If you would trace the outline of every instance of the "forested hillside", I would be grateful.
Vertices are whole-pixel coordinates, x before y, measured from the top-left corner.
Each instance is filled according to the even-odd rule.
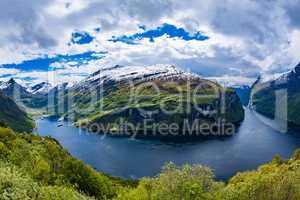
[[[0,199],[88,199],[91,197],[98,199],[112,199],[117,193],[120,187],[125,184],[130,187],[131,183],[114,178],[109,177],[101,173],[96,171],[82,162],[70,156],[68,152],[63,149],[54,139],[41,137],[28,134],[15,134],[11,129],[0,127]]]
[[[277,155],[271,163],[261,166],[258,170],[240,173],[231,178],[227,184],[216,180],[211,169],[199,165],[179,167],[171,163],[166,165],[158,176],[151,178],[144,178],[138,181],[128,181],[110,177],[93,169],[82,162],[74,158],[57,143],[54,139],[41,137],[28,134],[15,134],[11,129],[0,127],[0,199],[9,199],[13,200],[26,199],[41,199],[45,200],[52,199],[68,200],[77,199],[106,199],[129,200],[180,200],[184,199],[191,200],[247,200],[251,199],[260,200],[300,200],[300,151],[297,151],[291,159],[287,160],[282,160]]]
[[[178,167],[173,164],[166,165],[161,173],[156,178],[145,178],[140,181],[139,186],[135,189],[131,189],[123,190],[119,195],[117,199],[122,200],[180,200],[184,199],[193,200],[300,200],[300,151],[297,151],[290,160],[281,160],[279,156],[275,156],[274,160],[270,163],[259,167],[259,170],[240,173],[231,178],[227,184],[221,182],[217,182],[214,178],[213,172],[208,168],[196,165],[192,166],[187,165],[181,168]]]
[[[30,117],[22,110],[18,107],[16,103],[10,98],[6,96],[0,91],[0,124],[5,125],[7,125],[13,129],[18,132],[31,132],[34,127],[34,123]]]
[[[251,103],[251,107],[260,113],[268,117],[274,118],[276,117],[284,120],[287,116],[287,121],[290,128],[300,129],[300,117],[299,113],[300,103],[300,86],[299,88],[300,81],[300,62],[293,70],[280,76],[279,78],[264,82],[261,77],[252,87]],[[277,117],[276,114],[276,108],[277,110]],[[285,111],[288,113],[283,112],[281,111]]]

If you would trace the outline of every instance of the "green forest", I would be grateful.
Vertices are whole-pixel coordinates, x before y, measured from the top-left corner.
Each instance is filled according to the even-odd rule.
[[[217,181],[212,170],[206,167],[199,165],[193,165],[177,166],[171,163],[167,163],[162,169],[160,174],[151,178],[150,177],[139,180],[124,180],[117,178],[111,177],[95,170],[81,161],[74,158],[64,149],[60,145],[56,140],[48,137],[42,137],[27,133],[17,133],[5,126],[0,127],[0,199],[22,200],[25,199],[49,199],[53,200],[78,199],[105,199],[128,200],[220,200],[300,200],[300,150],[296,151],[292,157],[288,160],[282,160],[279,156],[275,156],[272,162],[261,166],[257,170],[239,173],[232,177],[227,183],[223,182]]]

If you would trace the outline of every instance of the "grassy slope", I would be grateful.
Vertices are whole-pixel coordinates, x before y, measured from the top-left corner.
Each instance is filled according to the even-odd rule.
[[[278,155],[274,157],[272,163],[266,164],[259,167],[258,170],[240,173],[232,177],[225,189],[221,192],[221,196],[226,200],[246,200],[250,199],[265,200],[282,200],[286,199],[291,200],[295,200],[300,199],[300,150],[298,150],[291,159],[287,160],[281,160]]]
[[[200,166],[189,166],[187,165],[181,168],[177,167],[173,164],[166,165],[161,174],[155,178],[145,178],[141,180],[139,186],[135,189],[125,189],[119,193],[118,200],[180,200],[184,199],[193,200],[300,200],[300,150],[289,160],[282,160],[277,155],[271,163],[260,166],[258,170],[240,173],[231,178],[228,184],[215,181],[212,171],[208,168]]]
[[[273,81],[264,83],[259,83],[259,80],[253,85],[252,90],[252,100],[255,110],[269,117],[273,118],[275,114],[275,104],[277,99],[278,105],[284,105],[285,95],[278,94],[275,93],[279,91],[286,92],[288,98],[287,103],[288,122],[291,128],[300,128],[300,118],[299,114],[300,106],[300,90],[299,86],[300,82],[300,64],[298,64],[293,71],[290,72],[283,77]],[[281,106],[279,109],[286,109]],[[276,117],[281,117],[280,115]]]
[[[120,187],[125,184],[130,187],[131,182],[109,177],[101,173],[97,172],[82,162],[73,158],[53,139],[36,136],[29,134],[16,134],[10,129],[0,127],[0,177],[4,177],[8,171],[7,178],[0,178],[0,200],[7,196],[15,196],[11,199],[26,199],[25,197],[36,199],[42,199],[44,195],[49,196],[44,199],[63,199],[68,196],[71,199],[88,199],[88,196],[100,199],[106,198],[110,199],[115,196]]]
[[[0,122],[6,124],[14,129],[15,131],[20,132],[31,132],[34,127],[34,123],[30,117],[23,111],[21,110],[13,100],[8,97],[4,96],[0,91]]]
[[[164,122],[168,124],[175,122],[182,125],[182,119],[195,119],[196,115],[199,114],[193,106],[204,107],[209,106],[218,109],[220,104],[219,97],[209,97],[205,98],[201,97],[191,98],[194,93],[198,95],[210,95],[215,94],[215,90],[220,91],[221,87],[214,83],[198,79],[192,81],[190,89],[187,85],[186,80],[182,80],[174,82],[161,80],[154,80],[153,82],[158,88],[160,92],[158,93],[156,89],[148,83],[150,82],[135,85],[135,88],[140,88],[137,90],[132,90],[127,86],[120,86],[115,88],[107,94],[88,111],[86,107],[90,95],[82,94],[75,94],[75,97],[80,100],[77,103],[75,108],[78,113],[86,113],[75,117],[78,119],[77,125],[96,123],[116,123],[116,127],[118,127],[118,121],[121,117],[126,121],[134,124],[141,123],[144,118],[143,116],[139,115],[139,109],[150,112],[155,110],[159,111],[153,115],[154,122]],[[227,111],[225,117],[227,121],[236,123],[243,120],[244,114],[238,98],[234,91],[227,89],[226,94]],[[205,121],[212,122],[221,115],[216,114],[210,118],[199,116]],[[164,113],[160,108],[161,103],[165,106],[164,108],[168,111],[176,111],[169,115]],[[201,89],[197,88],[200,82],[203,84]],[[191,110],[187,112],[189,106]],[[214,88],[210,86],[214,84]]]
[[[274,118],[275,114],[275,95],[274,91],[268,88],[258,92],[253,95],[252,100],[253,105],[256,111],[271,118]]]
[[[213,172],[209,168],[197,165],[192,166],[186,165],[182,167],[178,167],[173,164],[167,164],[159,175],[153,178],[143,178],[138,183],[109,177],[101,173],[97,172],[82,162],[72,157],[54,140],[50,138],[45,138],[28,134],[16,134],[10,129],[0,127],[0,199],[9,199],[13,200],[26,199],[41,199],[45,200],[52,199],[95,199],[136,200],[180,200],[184,199],[191,200],[247,200],[251,199],[260,200],[300,200],[300,150],[296,152],[292,158],[288,160],[281,160],[279,156],[276,156],[271,163],[261,166],[257,170],[240,173],[231,178],[227,184],[215,180]]]
[[[275,114],[275,89],[271,87],[262,90],[258,92],[253,95],[253,103],[255,110],[264,115],[271,118],[274,118]],[[300,127],[300,118],[299,114],[300,104],[300,91],[298,92],[288,92],[288,105],[287,109],[288,115],[288,121],[292,127],[293,126]],[[279,102],[282,101],[281,96],[277,96]]]
[[[291,123],[296,126],[299,127],[300,127],[300,117],[299,113],[300,105],[300,93],[296,94],[292,94],[294,95],[289,97],[288,106],[288,117]]]
[[[10,163],[4,163],[0,162],[0,199],[9,199],[13,200],[20,199],[36,199],[45,200],[49,199],[56,200],[63,200],[67,199],[78,200],[83,200],[94,199],[81,194],[73,188],[63,186],[59,186],[43,185],[36,181],[29,175]]]

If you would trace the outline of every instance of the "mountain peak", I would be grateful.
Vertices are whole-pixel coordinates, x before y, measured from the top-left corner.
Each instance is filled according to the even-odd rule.
[[[10,81],[4,82],[0,82],[0,89],[4,89],[10,87],[11,86],[15,86],[13,85],[17,84],[15,80],[12,78],[10,79],[8,80]]]
[[[10,78],[8,82],[6,83],[11,84],[15,84],[17,82],[13,79],[15,78]]]

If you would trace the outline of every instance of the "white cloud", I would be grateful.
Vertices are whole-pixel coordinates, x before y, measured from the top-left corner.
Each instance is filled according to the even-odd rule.
[[[71,2],[68,0],[55,0],[57,1],[53,1],[51,5],[45,9],[46,13],[54,17],[62,18],[67,16],[73,13],[75,13],[84,9],[88,7],[91,2],[87,0],[74,0]]]
[[[241,76],[232,76],[224,75],[226,76],[212,77],[204,77],[207,79],[212,80],[222,85],[223,86],[228,87],[244,85],[250,85],[254,83],[256,79],[254,78],[249,78]]]
[[[4,68],[0,68],[0,75],[7,74],[16,74],[20,71],[16,69]]]
[[[245,82],[256,77],[260,73],[275,73],[287,70],[294,66],[300,59],[299,51],[300,25],[299,20],[300,16],[296,11],[300,4],[299,0],[276,1],[226,0],[221,3],[217,0],[208,1],[200,0],[183,1],[177,0],[172,1],[150,0],[146,1],[130,0],[114,0],[110,1],[98,0],[76,0],[72,1],[62,0],[21,1],[13,0],[2,0],[0,4],[0,64],[9,63],[19,63],[24,60],[35,58],[46,54],[52,56],[56,54],[75,54],[90,51],[107,51],[108,55],[104,59],[86,64],[76,68],[70,63],[56,63],[51,66],[57,70],[59,82],[66,80],[71,82],[80,80],[86,73],[95,71],[99,66],[120,64],[127,65],[144,65],[162,63],[169,63],[176,64],[183,68],[187,68],[204,76],[230,80],[234,76]],[[154,44],[147,39],[142,40],[140,45],[129,45],[122,43],[115,43],[108,41],[113,35],[128,35],[143,31],[137,25],[146,25],[147,29],[159,27],[163,23],[168,23],[184,28],[191,33],[201,31],[211,39],[204,41],[186,41],[174,38],[161,37],[156,39]],[[71,35],[76,30],[89,32],[97,38],[91,43],[86,45],[68,45]],[[31,76],[36,81],[48,79],[47,72],[23,72],[15,70],[19,77]],[[101,27],[100,33],[96,33],[93,29]],[[9,74],[9,71],[0,71],[1,74]]]

